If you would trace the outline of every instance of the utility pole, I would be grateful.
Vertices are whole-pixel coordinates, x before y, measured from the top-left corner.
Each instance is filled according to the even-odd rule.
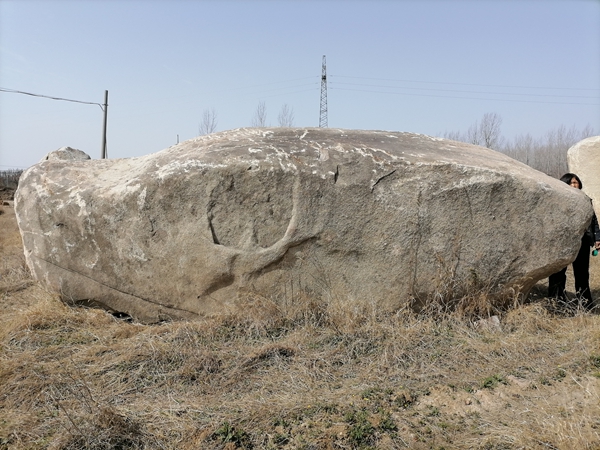
[[[104,113],[103,128],[102,144],[101,153],[101,158],[106,160],[107,156],[106,132],[107,130],[107,121],[108,99],[108,90],[105,90],[105,96],[103,108]]]
[[[320,107],[319,127],[323,128],[328,126],[327,111],[327,86],[326,63],[326,56],[323,54],[322,63],[321,88]]]

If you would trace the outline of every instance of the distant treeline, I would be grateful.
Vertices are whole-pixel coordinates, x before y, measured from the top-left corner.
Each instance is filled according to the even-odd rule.
[[[575,127],[568,128],[564,125],[549,131],[543,137],[535,138],[528,134],[517,136],[511,141],[505,139],[501,134],[500,127],[503,119],[496,113],[486,113],[480,121],[476,122],[465,132],[445,132],[443,137],[455,140],[479,145],[496,150],[552,177],[559,178],[568,171],[567,152],[570,147],[581,140],[595,135],[595,130],[589,125],[580,130]]]
[[[0,170],[0,187],[5,187],[15,189],[17,188],[19,179],[23,171],[24,170],[17,169],[15,170]]]

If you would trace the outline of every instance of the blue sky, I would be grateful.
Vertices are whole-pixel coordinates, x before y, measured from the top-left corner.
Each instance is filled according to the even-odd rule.
[[[600,134],[600,0],[388,0],[324,1],[96,0],[0,0],[0,88],[103,104],[105,90],[109,91],[107,147],[110,158],[141,156],[197,136],[204,109],[214,109],[217,115],[217,131],[249,126],[260,101],[267,107],[267,124],[278,126],[278,114],[284,103],[294,110],[294,126],[306,127],[319,125],[321,61],[326,54],[328,82],[328,126],[337,128],[406,131],[438,136],[448,131],[464,131],[487,112],[498,113],[503,120],[502,133],[507,140],[526,132],[537,138],[562,125],[582,129],[589,124]],[[67,145],[84,151],[94,158],[100,157],[103,113],[99,106],[48,99],[0,91],[0,169],[31,166],[48,152]]]

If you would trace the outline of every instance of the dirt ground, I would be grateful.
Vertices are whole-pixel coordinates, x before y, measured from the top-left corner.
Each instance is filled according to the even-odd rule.
[[[8,279],[21,280],[11,287],[13,295],[2,297],[2,310],[0,313],[0,324],[2,319],[7,317],[8,313],[31,306],[35,298],[25,294],[19,296],[18,293],[31,287],[35,284],[29,276],[25,264],[22,242],[20,236],[13,206],[15,202],[6,200],[3,202],[9,205],[2,205],[2,214],[0,214],[0,273],[4,280],[0,279],[2,282]]]

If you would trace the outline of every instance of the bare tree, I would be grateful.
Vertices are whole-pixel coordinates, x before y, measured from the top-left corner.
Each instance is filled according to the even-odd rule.
[[[470,143],[476,145],[484,146],[488,148],[497,149],[502,144],[503,139],[500,133],[500,126],[502,122],[502,118],[496,113],[485,113],[480,123],[476,121],[476,122],[470,126],[465,134],[458,132],[444,132],[444,138]]]
[[[479,126],[479,137],[480,141],[479,145],[483,145],[487,148],[498,150],[500,145],[502,142],[502,138],[500,129],[502,122],[501,116],[496,113],[485,113]]]
[[[537,145],[533,138],[530,134],[516,136],[513,143],[508,142],[500,148],[498,150],[514,159],[531,166],[533,161],[533,157],[534,151]]]
[[[482,141],[480,133],[480,129],[477,120],[475,123],[471,125],[467,131],[466,136],[466,142],[476,145],[482,145]]]
[[[484,146],[496,150],[551,176],[558,178],[568,171],[567,156],[568,149],[579,141],[595,134],[594,128],[587,124],[581,131],[574,127],[568,128],[563,125],[549,131],[541,138],[535,139],[529,134],[516,136],[512,142],[508,142],[501,136],[500,127],[502,120],[497,113],[486,113],[480,122],[476,122],[470,126],[466,133],[456,132],[444,132],[444,138]]]
[[[260,101],[256,109],[254,117],[252,118],[251,125],[253,127],[265,127],[266,125],[266,105],[264,101]]]
[[[512,143],[507,143],[501,146],[500,151],[517,160],[523,162],[533,168],[553,177],[558,178],[568,171],[567,156],[567,152],[570,147],[579,141],[588,137],[594,135],[594,129],[588,124],[581,132],[574,127],[567,129],[563,124],[557,128],[549,131],[541,138],[533,139],[529,134],[516,136]]]
[[[546,163],[542,168],[534,167],[552,176],[559,177],[568,171],[567,156],[567,152],[569,148],[579,141],[593,134],[593,130],[589,125],[585,127],[583,131],[579,131],[574,125],[569,129],[563,125],[556,129],[550,130],[545,136],[545,138],[537,150],[537,154],[541,152],[545,154]]]
[[[587,124],[580,133],[580,140],[582,140],[595,135],[595,131],[593,127],[589,124]]]
[[[464,141],[476,145],[484,146],[484,147],[492,149],[498,149],[502,141],[500,129],[502,122],[502,118],[496,113],[485,113],[480,123],[477,121],[469,127],[464,137]]]
[[[294,123],[294,115],[293,108],[291,108],[286,104],[284,104],[281,109],[278,117],[279,127],[293,127]]]
[[[205,109],[203,113],[202,120],[198,128],[199,135],[205,135],[210,134],[216,131],[217,123],[217,114],[214,108],[209,109]]]
[[[460,132],[455,131],[449,132],[450,131],[445,131],[443,135],[444,138],[447,139],[461,142],[465,142],[466,141],[466,137]]]

